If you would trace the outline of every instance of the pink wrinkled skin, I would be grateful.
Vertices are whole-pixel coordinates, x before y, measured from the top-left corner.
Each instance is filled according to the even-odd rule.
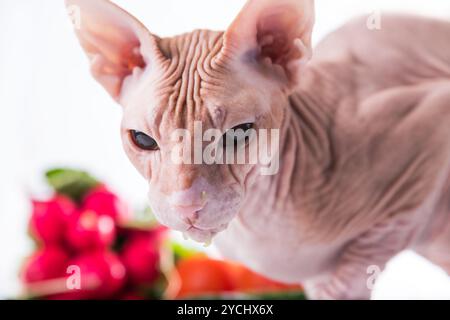
[[[311,33],[314,22],[314,3],[309,0],[250,0],[226,32],[199,30],[172,38],[160,38],[152,34],[133,17],[106,0],[66,0],[68,6],[77,5],[81,10],[81,25],[76,31],[81,44],[89,56],[93,75],[114,99],[123,106],[123,145],[131,161],[148,182],[150,203],[159,220],[171,228],[184,232],[197,241],[208,241],[212,236],[225,257],[241,261],[255,270],[278,280],[295,283],[304,282],[309,297],[317,299],[370,298],[367,269],[374,265],[382,269],[390,258],[406,248],[415,250],[450,273],[450,23],[426,18],[403,16],[383,16],[381,30],[368,30],[365,18],[352,21],[328,36],[311,52]],[[172,131],[178,128],[193,130],[194,120],[202,121],[204,129],[217,128],[223,132],[242,123],[255,122],[255,128],[281,129],[280,171],[274,176],[260,176],[256,165],[175,165],[170,158],[170,151],[178,144],[169,138]],[[128,135],[131,129],[144,132],[158,141],[160,150],[147,152],[136,149]]]

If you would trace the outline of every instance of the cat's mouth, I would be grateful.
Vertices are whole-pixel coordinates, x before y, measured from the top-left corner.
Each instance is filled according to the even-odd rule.
[[[193,225],[189,227],[186,231],[183,232],[183,236],[186,238],[189,238],[195,241],[202,243],[206,246],[209,246],[211,243],[213,238],[219,233],[227,228],[227,224],[221,226],[217,228],[213,228],[207,229],[198,227]]]

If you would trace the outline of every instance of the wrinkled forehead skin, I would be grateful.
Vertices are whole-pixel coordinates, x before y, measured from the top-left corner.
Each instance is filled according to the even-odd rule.
[[[254,70],[225,56],[223,48],[223,33],[205,30],[198,30],[191,33],[159,40],[159,47],[166,59],[161,65],[149,66],[138,75],[125,80],[123,92],[120,102],[124,107],[123,130],[137,129],[146,133],[158,141],[162,153],[169,153],[176,142],[170,136],[175,129],[185,129],[194,134],[194,125],[196,121],[201,122],[203,131],[210,129],[217,129],[223,132],[237,125],[248,122],[259,122],[261,128],[271,127],[269,112],[279,113],[277,117],[281,117],[282,108],[272,109],[268,102],[274,94],[282,94],[277,86],[264,85],[267,81],[256,75]],[[142,172],[146,178],[150,178],[150,172]]]

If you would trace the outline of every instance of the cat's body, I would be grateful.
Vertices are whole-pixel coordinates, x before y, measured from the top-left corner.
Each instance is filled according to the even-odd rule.
[[[196,31],[176,37],[161,39],[151,34],[135,19],[106,0],[65,0],[70,5],[80,6],[82,22],[76,33],[91,60],[93,75],[124,108],[122,128],[124,147],[132,162],[149,183],[150,205],[161,222],[200,241],[206,241],[215,236],[215,242],[225,256],[241,261],[256,270],[279,280],[304,283],[310,298],[369,298],[371,290],[368,280],[374,269],[382,270],[388,260],[406,248],[414,249],[450,272],[450,37],[450,23],[416,17],[382,16],[381,30],[369,30],[364,19],[355,20],[328,36],[315,50],[313,59],[309,63],[314,12],[313,0],[250,0],[226,32]],[[233,127],[280,130],[280,167],[277,175],[259,176],[259,164],[180,164],[172,162],[171,153],[173,149],[185,150],[186,146],[169,138],[172,131],[181,128],[193,133],[196,121],[223,134]],[[253,140],[240,146],[249,148]]]
[[[378,260],[374,253],[391,256],[406,248],[412,248],[427,256],[434,250],[440,250],[438,261],[450,274],[450,23],[413,17],[385,16],[382,21],[382,29],[370,31],[365,27],[366,19],[353,21],[331,35],[318,46],[298,91],[292,95],[284,124],[283,147],[280,175],[272,177],[260,177],[249,192],[239,215],[224,233],[218,236],[218,245],[227,256],[244,262],[261,272],[283,281],[298,282],[323,272],[325,283],[332,283],[327,277],[328,271],[333,276],[346,251],[365,237],[372,237],[352,259],[344,259],[342,269],[347,268],[348,263],[360,264],[347,274],[343,271],[336,275],[338,279],[342,278],[343,288],[325,288],[319,295],[333,297],[333,290],[339,291],[338,297],[366,297],[367,288],[362,288],[371,273],[369,266],[376,265],[383,269],[385,259]],[[351,286],[353,280],[357,288]]]

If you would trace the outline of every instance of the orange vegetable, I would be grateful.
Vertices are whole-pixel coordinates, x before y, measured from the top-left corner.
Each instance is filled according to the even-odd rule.
[[[227,292],[254,293],[265,293],[280,292],[293,290],[302,291],[301,286],[295,285],[287,285],[271,280],[248,269],[238,264],[225,261],[211,259],[201,254],[181,260],[178,264],[169,277],[169,285],[165,295],[169,299],[175,299],[218,294]]]
[[[211,259],[201,255],[197,255],[180,261],[179,262],[176,268],[169,277],[169,286],[166,292],[167,298],[171,299],[184,298],[192,296],[201,296],[229,291],[233,289],[231,280],[228,276],[226,266],[222,261]]]
[[[234,291],[245,293],[269,293],[276,292],[293,291],[293,290],[300,291],[304,289],[299,285],[292,285],[286,284],[272,280],[261,275],[241,265],[227,262],[228,266],[227,268],[230,278],[232,279]]]

